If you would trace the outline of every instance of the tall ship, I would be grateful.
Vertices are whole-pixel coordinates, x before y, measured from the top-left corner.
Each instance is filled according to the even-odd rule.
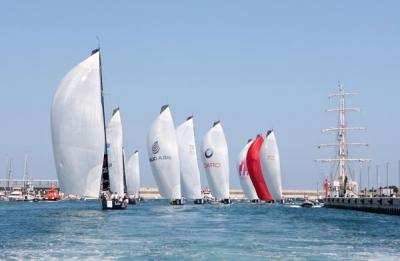
[[[338,87],[338,91],[330,95],[329,94],[329,99],[338,99],[338,107],[333,109],[328,109],[327,112],[338,113],[338,123],[337,127],[328,128],[320,130],[323,133],[334,133],[336,136],[336,143],[320,144],[319,143],[318,148],[335,148],[335,156],[330,158],[317,159],[316,161],[325,164],[331,164],[331,173],[325,182],[327,190],[327,194],[326,197],[333,198],[337,197],[358,198],[359,186],[355,179],[355,174],[353,170],[353,164],[358,163],[362,164],[367,163],[371,160],[364,158],[351,157],[349,151],[349,147],[362,146],[368,146],[368,143],[362,142],[349,142],[348,137],[348,132],[366,131],[366,127],[352,127],[347,125],[347,112],[360,112],[360,108],[348,107],[346,105],[346,98],[349,96],[356,95],[357,93],[346,91],[339,82]]]

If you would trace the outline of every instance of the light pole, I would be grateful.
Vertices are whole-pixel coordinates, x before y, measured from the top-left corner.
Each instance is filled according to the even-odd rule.
[[[368,193],[370,189],[370,165],[368,165],[367,174],[367,183]]]
[[[379,167],[380,166],[376,165],[376,182],[377,186],[376,189],[378,193],[379,183],[380,183],[379,180]]]

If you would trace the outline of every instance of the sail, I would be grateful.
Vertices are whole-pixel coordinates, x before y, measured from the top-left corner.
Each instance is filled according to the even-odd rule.
[[[163,106],[159,115],[154,122],[148,135],[147,146],[148,144],[148,155],[154,178],[158,186],[161,196],[172,200],[181,198],[180,173],[180,168],[179,155],[174,124],[169,106]]]
[[[229,188],[229,162],[228,149],[226,140],[222,126],[219,122],[215,122],[213,126],[206,134],[203,140],[202,149],[202,159],[207,175],[208,182],[212,195],[218,199],[229,199],[230,195]]]
[[[126,168],[126,175],[127,189],[128,195],[134,195],[136,198],[139,197],[140,181],[140,174],[139,157],[139,153],[137,150],[131,157],[128,162]]]
[[[268,183],[265,182],[261,167],[260,156],[260,149],[262,144],[264,140],[262,135],[258,135],[257,139],[252,143],[248,150],[246,161],[249,174],[256,191],[259,199],[268,201],[273,200],[269,192],[267,185]]]
[[[253,142],[254,141],[250,140],[249,141],[244,147],[239,154],[236,165],[238,170],[240,183],[244,193],[245,197],[250,200],[254,200],[258,199],[258,197],[256,191],[249,175],[246,159],[249,147],[250,147]]]
[[[180,161],[181,181],[182,196],[188,199],[198,199],[202,198],[201,192],[200,173],[198,165],[194,132],[193,117],[189,117],[184,123],[177,127],[176,132],[178,144]]]
[[[51,126],[53,149],[54,156],[57,174],[61,190],[68,195],[77,195],[85,197],[98,198],[100,191],[100,185],[105,147],[105,138],[103,116],[103,112],[101,100],[101,85],[100,80],[99,51],[95,53],[75,67],[66,75],[59,85],[53,100],[51,111]]]
[[[282,189],[281,180],[280,159],[279,152],[277,144],[275,135],[272,130],[267,136],[264,142],[261,147],[261,156],[260,154],[262,171],[265,180],[268,185],[269,191],[273,199],[277,201],[282,200]]]
[[[106,135],[107,133],[107,147],[108,163],[109,173],[110,187],[110,191],[119,195],[124,195],[124,176],[123,137],[122,125],[121,120],[121,116],[119,108],[118,108],[113,111],[113,114],[108,125]]]

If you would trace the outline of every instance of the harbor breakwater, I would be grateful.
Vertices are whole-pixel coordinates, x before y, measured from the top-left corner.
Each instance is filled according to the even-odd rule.
[[[346,209],[369,212],[386,214],[393,215],[400,215],[400,198],[382,197],[377,197],[373,198],[328,198],[324,200],[325,207],[330,208]]]

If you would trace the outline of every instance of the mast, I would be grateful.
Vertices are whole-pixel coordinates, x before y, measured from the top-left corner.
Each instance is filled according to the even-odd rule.
[[[24,164],[23,179],[23,184],[25,190],[27,187],[29,176],[28,178],[27,163],[27,156],[26,154]]]
[[[126,176],[125,161],[125,152],[123,147],[122,149],[122,153],[123,169],[123,177],[124,189],[124,193],[127,194],[127,185]]]
[[[360,108],[352,108],[346,107],[346,97],[351,95],[355,95],[358,93],[346,92],[339,81],[338,88],[338,92],[331,94],[328,98],[338,98],[339,102],[339,107],[334,109],[328,109],[327,112],[338,112],[338,127],[332,128],[322,129],[321,133],[335,132],[337,136],[337,143],[329,144],[322,144],[318,145],[318,148],[329,147],[337,147],[337,157],[334,158],[320,159],[315,160],[323,163],[330,162],[338,162],[338,169],[337,176],[334,178],[339,181],[340,187],[340,196],[347,193],[346,192],[348,189],[356,193],[355,188],[348,183],[352,180],[349,169],[348,164],[350,162],[358,162],[362,163],[369,162],[369,159],[359,158],[349,158],[348,151],[349,146],[368,146],[368,143],[364,143],[358,142],[356,143],[347,141],[347,132],[352,131],[364,131],[367,129],[363,127],[348,127],[346,120],[346,112],[360,112]],[[353,179],[353,184],[356,184],[354,180]]]
[[[9,162],[9,166],[7,174],[8,175],[7,180],[7,187],[10,192],[11,192],[10,181],[11,181],[12,173],[12,159],[10,159]]]
[[[99,55],[99,73],[100,81],[101,101],[103,115],[103,119],[104,137],[105,137],[104,144],[105,144],[103,165],[102,171],[101,188],[102,191],[107,191],[110,189],[109,176],[108,160],[107,147],[107,138],[106,129],[105,114],[104,93],[102,74],[102,68],[101,57],[100,48],[98,48],[92,51],[92,55],[96,54],[98,51]]]

